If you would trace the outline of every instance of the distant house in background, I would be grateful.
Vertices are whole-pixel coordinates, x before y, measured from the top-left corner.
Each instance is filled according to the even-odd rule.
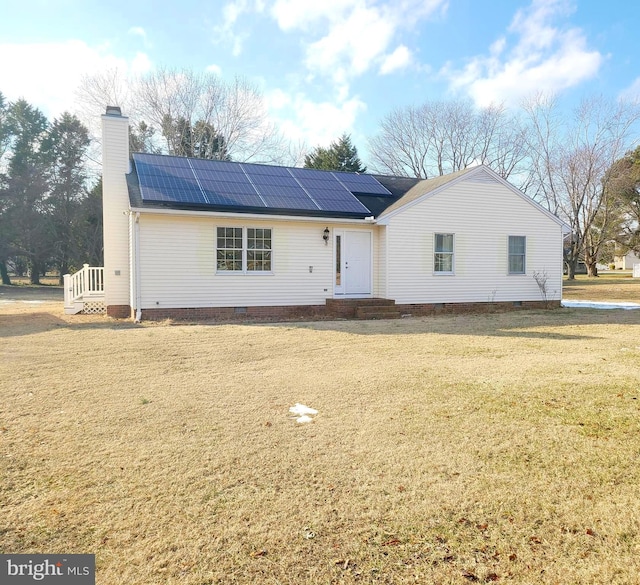
[[[484,166],[477,166],[446,176],[423,180],[142,154],[128,155],[128,119],[116,108],[108,108],[103,122],[104,302],[108,315],[141,319],[182,318],[243,318],[384,317],[502,308],[547,306],[533,276],[537,272],[546,274],[548,298],[557,307],[561,299],[563,222]],[[77,297],[69,312],[82,308],[82,298]]]
[[[635,264],[640,264],[640,259],[635,253],[630,251],[626,255],[622,256],[615,256],[614,259],[615,269],[628,270],[633,270]]]

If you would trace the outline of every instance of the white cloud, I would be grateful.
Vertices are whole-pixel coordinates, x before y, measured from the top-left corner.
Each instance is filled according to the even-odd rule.
[[[344,83],[349,77],[361,75],[367,71],[376,58],[381,57],[393,38],[395,28],[393,23],[377,8],[368,8],[364,6],[358,6],[349,15],[339,22],[333,24],[329,31],[324,37],[308,46],[305,63],[310,72],[320,72],[332,78],[338,83]]]
[[[127,31],[130,36],[138,37],[142,40],[144,48],[151,48],[153,44],[149,41],[148,36],[146,31],[143,27],[139,26],[134,26]]]
[[[207,72],[213,73],[219,76],[222,74],[222,70],[220,66],[216,64],[212,64],[206,67]]]
[[[630,86],[626,88],[621,92],[619,97],[625,101],[640,102],[640,77],[637,77]]]
[[[13,59],[0,59],[0,79],[2,79],[2,91],[9,100],[23,98],[42,110],[50,118],[60,115],[64,110],[75,110],[75,92],[83,76],[109,69],[117,69],[124,73],[142,73],[149,70],[152,66],[150,59],[145,53],[137,53],[133,59],[128,60],[111,54],[109,46],[92,47],[80,40],[70,40],[61,43],[0,44],[0,55],[14,55]]]
[[[397,0],[393,2],[376,2],[369,0],[276,0],[271,12],[282,31],[300,30],[307,35],[305,64],[311,75],[322,75],[331,78],[337,86],[345,86],[350,78],[363,74],[378,64],[382,74],[405,65],[401,59],[408,59],[409,53],[407,48],[391,56],[386,54],[393,40],[404,30],[410,28],[421,19],[430,17],[439,11],[446,11],[447,0]]]
[[[404,45],[400,45],[390,54],[386,56],[381,65],[379,71],[381,75],[385,75],[407,67],[411,61],[411,51]]]
[[[335,21],[342,20],[346,13],[354,9],[355,6],[363,3],[358,0],[325,0],[321,1],[315,0],[276,0],[272,8],[271,13],[276,20],[281,30],[286,31],[290,31],[296,29],[306,30],[311,24],[323,19]]]
[[[265,0],[232,0],[224,5],[222,12],[223,17],[223,21],[221,25],[214,27],[215,39],[213,41],[219,44],[223,43],[232,47],[232,52],[233,56],[238,56],[242,53],[244,40],[250,35],[246,32],[236,33],[235,28],[240,16],[246,13],[262,13],[265,8]]]
[[[138,52],[134,58],[128,66],[128,68],[132,73],[137,74],[142,74],[147,72],[152,69],[153,65],[150,59],[146,53]],[[123,67],[127,68],[126,63]]]
[[[280,89],[276,89],[267,93],[265,97],[267,103],[267,107],[272,110],[279,110],[291,104],[292,100],[289,94]]]
[[[318,145],[327,146],[345,132],[350,133],[354,126],[357,115],[366,109],[366,104],[356,97],[339,102],[314,102],[301,93],[292,96],[277,88],[266,95],[268,107],[279,128],[287,138],[294,142],[303,142],[314,147]]]
[[[524,96],[536,92],[554,93],[574,86],[592,77],[597,73],[604,58],[598,51],[588,49],[586,39],[582,30],[577,28],[564,28],[554,25],[553,21],[571,13],[571,5],[565,0],[533,0],[530,6],[517,12],[508,30],[516,39],[515,45],[509,50],[507,37],[501,37],[491,45],[488,56],[478,56],[469,61],[462,70],[456,70],[447,65],[441,72],[449,81],[452,89],[467,92],[477,104],[485,106],[491,103],[515,103]]]
[[[134,27],[129,28],[128,33],[135,36],[139,36],[144,40],[146,41],[147,37],[147,36],[146,32],[144,28],[139,26],[134,26]]]

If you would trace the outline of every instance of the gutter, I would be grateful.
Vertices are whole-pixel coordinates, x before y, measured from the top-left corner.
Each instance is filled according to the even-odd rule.
[[[171,215],[212,218],[217,217],[221,217],[241,219],[246,218],[254,220],[289,221],[297,221],[318,223],[370,225],[377,223],[374,217],[367,217],[363,219],[353,218],[345,218],[302,216],[264,214],[214,211],[196,211],[169,209],[149,208],[134,208],[132,207],[130,211],[139,215],[142,213],[148,214]]]

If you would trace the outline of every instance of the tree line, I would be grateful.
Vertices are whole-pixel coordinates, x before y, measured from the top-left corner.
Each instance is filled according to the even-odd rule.
[[[424,178],[447,174],[477,164],[483,163],[566,222],[571,231],[564,242],[564,259],[569,277],[574,278],[578,262],[583,261],[590,276],[597,276],[597,263],[611,261],[615,252],[623,254],[630,250],[640,253],[639,219],[640,203],[638,195],[640,151],[632,149],[638,138],[639,105],[595,97],[585,99],[567,115],[553,97],[540,94],[527,99],[519,109],[508,110],[501,106],[477,108],[467,100],[433,101],[394,110],[382,119],[379,132],[370,140],[370,157],[376,170],[383,173]]]
[[[427,179],[483,163],[565,221],[572,233],[565,239],[564,258],[570,279],[574,276],[578,261],[584,261],[590,275],[597,275],[596,262],[611,261],[614,250],[622,254],[631,249],[640,254],[640,147],[634,144],[640,113],[638,104],[607,101],[601,98],[586,99],[567,116],[552,97],[537,94],[514,110],[497,105],[479,109],[467,100],[432,101],[393,110],[380,121],[378,132],[369,139],[369,172]],[[41,112],[23,100],[8,103],[0,96],[0,271],[3,283],[9,282],[9,270],[19,275],[28,272],[35,284],[45,269],[55,268],[61,275],[86,263],[102,264],[101,185],[91,179],[88,163],[92,145],[88,128],[74,115],[66,113],[49,123]],[[367,172],[349,135],[345,133],[327,147],[308,148],[287,142],[268,119],[264,98],[258,88],[239,77],[227,83],[214,74],[161,69],[126,84],[112,71],[85,79],[80,92],[87,125],[96,120],[106,104],[121,105],[130,116],[130,151],[242,162],[246,161],[355,172]]]
[[[51,122],[37,109],[22,99],[8,103],[0,92],[0,276],[3,284],[11,284],[9,272],[19,276],[29,274],[31,283],[39,284],[41,276],[49,269],[58,270],[61,279],[64,273],[81,267],[84,262],[100,264],[102,260],[102,230],[101,189],[99,184],[90,185],[86,162],[86,155],[90,140],[88,131],[76,116],[65,113]]]

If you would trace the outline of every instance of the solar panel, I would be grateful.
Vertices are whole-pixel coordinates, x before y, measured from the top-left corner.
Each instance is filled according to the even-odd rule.
[[[342,212],[370,214],[369,210],[361,203],[357,199],[344,185],[340,183],[332,173],[313,169],[305,169],[291,168],[291,172],[323,211],[332,212]]]
[[[175,157],[167,157],[139,154],[134,154],[133,157],[139,180],[141,196],[143,200],[197,204],[208,204],[207,200],[199,186],[195,176],[188,166],[188,160]]]
[[[318,204],[322,210],[327,211],[353,212],[369,214],[369,210],[350,193],[346,192],[347,196],[334,190],[322,189],[310,189],[310,194]]]
[[[313,169],[304,169],[251,164],[136,153],[133,157],[140,184],[142,200],[226,207],[274,208],[279,210],[345,213],[370,216],[370,212],[351,192],[389,195],[388,191],[370,176],[345,173],[335,173]]]
[[[284,167],[270,166],[266,165],[260,165],[254,164],[244,163],[240,165],[244,171],[252,175],[259,175],[275,177],[282,176],[291,176],[289,172],[288,168]]]
[[[201,181],[201,185],[209,200],[212,205],[216,205],[240,207],[267,207],[262,198],[258,195],[251,185],[246,185],[237,183],[233,183],[213,182]]]
[[[308,210],[317,211],[319,208],[300,185],[298,181],[293,177],[288,168],[282,167],[270,167],[263,165],[242,164],[242,168],[248,175],[268,207],[283,209]]]
[[[191,159],[190,161],[201,187],[212,205],[243,207],[266,207],[265,203],[239,164],[220,161],[213,161],[201,159]]]
[[[196,172],[204,170],[207,171],[216,171],[226,173],[232,173],[243,174],[243,172],[240,164],[224,161],[193,158],[188,159],[191,166]]]
[[[333,174],[350,192],[355,193],[368,194],[391,195],[391,193],[373,177],[370,175],[362,174],[362,175],[350,173],[334,172]]]

